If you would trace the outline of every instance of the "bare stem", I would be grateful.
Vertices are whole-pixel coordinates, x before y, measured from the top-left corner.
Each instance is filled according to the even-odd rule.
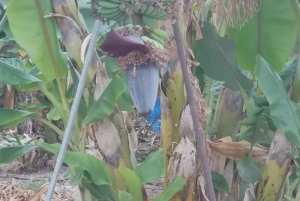
[[[200,122],[198,117],[197,110],[194,97],[191,83],[186,63],[186,57],[180,33],[179,27],[177,22],[176,21],[173,25],[173,29],[176,43],[183,76],[186,89],[188,104],[189,102],[192,117],[193,121],[194,129],[196,137],[197,143],[197,151],[200,157],[200,159],[204,173],[204,177],[206,182],[207,192],[208,199],[211,201],[216,201],[216,199],[212,182],[211,172],[208,163],[208,162],[207,156],[204,144],[205,145],[202,133],[200,127]]]
[[[53,124],[50,122],[42,118],[38,118],[40,119],[36,119],[39,121],[50,128],[58,134],[61,139],[63,138],[63,134],[64,134],[62,130],[61,130]]]
[[[134,25],[139,25],[143,27],[144,26],[143,17],[142,15],[137,14],[133,14],[132,16],[132,20]]]

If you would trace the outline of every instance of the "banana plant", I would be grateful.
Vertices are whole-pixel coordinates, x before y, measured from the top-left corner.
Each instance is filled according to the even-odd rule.
[[[290,80],[295,70],[295,64],[285,68],[284,64],[293,47],[297,35],[296,20],[291,3],[271,0],[246,2],[217,0],[212,1],[174,1],[164,0],[159,2],[116,0],[92,0],[90,5],[86,0],[71,1],[54,0],[50,2],[25,0],[21,2],[16,0],[10,0],[7,9],[9,25],[16,41],[28,54],[32,62],[31,68],[23,71],[7,61],[0,61],[0,83],[12,85],[21,90],[41,90],[48,100],[37,98],[40,104],[22,106],[25,110],[0,109],[0,125],[5,128],[11,127],[29,118],[37,119],[63,137],[63,131],[44,118],[36,111],[40,108],[49,109],[48,119],[61,119],[66,124],[69,114],[69,110],[82,68],[89,40],[89,22],[99,18],[104,24],[97,45],[100,49],[95,52],[70,144],[71,150],[80,152],[68,152],[65,162],[71,167],[66,174],[73,184],[79,184],[82,188],[82,195],[85,200],[105,199],[110,200],[147,200],[142,184],[153,181],[164,173],[164,184],[165,192],[154,200],[196,200],[207,195],[203,174],[199,169],[201,161],[197,158],[195,146],[205,146],[209,154],[215,154],[208,145],[196,145],[195,135],[191,117],[190,103],[186,101],[186,93],[173,32],[172,24],[177,20],[185,49],[188,64],[193,67],[189,70],[202,131],[207,139],[206,132],[223,140],[229,137],[237,143],[247,140],[250,144],[247,154],[233,162],[225,163],[217,168],[213,165],[220,156],[210,159],[214,186],[223,201],[228,196],[234,196],[234,200],[242,200],[256,183],[259,182],[256,198],[262,200],[272,191],[282,192],[275,196],[277,200],[284,195],[291,198],[291,192],[283,192],[283,183],[285,182],[293,148],[299,145],[298,126],[298,106],[290,100],[286,93],[291,85]],[[160,161],[156,174],[141,171],[141,165],[136,166],[126,126],[120,110],[131,110],[132,101],[140,114],[147,118],[153,107],[158,87],[161,91],[160,95],[162,112],[162,149],[159,153]],[[271,148],[265,167],[253,159],[256,144]],[[94,170],[84,158],[99,164],[105,173],[103,178]],[[53,153],[57,153],[60,145],[48,145],[37,141],[35,146],[41,146]],[[280,149],[274,146],[280,141],[288,151],[285,158],[279,158]],[[35,148],[30,146],[12,147],[23,153]],[[57,43],[59,34],[67,52],[63,53]],[[79,158],[86,166],[82,167],[71,158]],[[289,109],[286,113],[282,112],[280,104]],[[208,106],[213,112],[206,118]],[[270,168],[279,163],[282,164],[272,170],[270,175]],[[93,157],[105,158],[105,163]],[[178,180],[177,176],[182,176],[185,182]],[[55,28],[55,21],[59,30],[58,36]],[[9,149],[0,149],[4,154]],[[143,164],[152,162],[148,158]],[[92,16],[83,15],[90,11]],[[203,89],[204,99],[199,89]],[[216,142],[211,138],[210,145]],[[6,163],[12,160],[2,159]],[[294,92],[297,87],[294,81]],[[278,16],[275,12],[283,13]]]

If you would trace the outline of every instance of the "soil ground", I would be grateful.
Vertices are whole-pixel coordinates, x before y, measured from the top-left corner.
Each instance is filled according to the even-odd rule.
[[[55,158],[52,160],[45,160],[35,165],[34,169],[26,168],[26,172],[19,164],[24,164],[19,158],[19,160],[7,165],[0,165],[0,201],[6,201],[6,199],[1,197],[4,191],[11,191],[13,190],[18,191],[21,193],[26,193],[28,189],[30,191],[35,192],[39,189],[45,184],[50,182],[52,175],[53,168],[55,164]],[[138,147],[136,153],[136,157],[139,163],[145,160],[146,157],[151,153],[158,150],[160,147],[160,138],[151,128],[144,119],[132,114],[135,125],[135,129],[138,135],[139,142]],[[62,169],[55,192],[54,198],[56,198],[52,200],[71,201],[79,201],[78,199],[80,196],[78,187],[73,187],[69,184],[69,180],[64,178],[62,174],[68,168],[64,166]],[[157,181],[144,185],[145,189],[146,189],[149,200],[151,200],[155,197],[163,192],[162,179],[157,180]],[[5,142],[9,141],[5,133],[0,134],[0,147],[5,143],[1,143],[1,140],[5,139]],[[27,161],[31,159],[27,159],[23,161]],[[14,138],[9,138],[12,140]],[[16,199],[15,201],[20,201]],[[38,154],[40,154],[38,150]]]

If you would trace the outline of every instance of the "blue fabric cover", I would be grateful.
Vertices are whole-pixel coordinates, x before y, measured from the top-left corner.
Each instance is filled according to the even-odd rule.
[[[160,99],[158,98],[157,97],[154,108],[151,113],[147,120],[147,121],[149,124],[153,122],[154,122],[152,126],[152,129],[159,135],[161,135],[160,127],[161,125],[161,116]]]

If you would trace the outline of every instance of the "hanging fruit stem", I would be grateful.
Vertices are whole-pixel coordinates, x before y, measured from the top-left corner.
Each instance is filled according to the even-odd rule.
[[[134,25],[139,25],[143,27],[144,26],[143,17],[142,15],[136,14],[132,14],[132,20]]]
[[[208,200],[212,201],[216,201],[216,199],[212,182],[211,172],[209,166],[206,151],[205,149],[203,136],[201,131],[201,127],[197,112],[197,108],[195,102],[193,93],[190,79],[186,63],[186,58],[182,41],[179,28],[177,21],[172,25],[174,27],[173,28],[175,39],[177,46],[178,54],[181,66],[182,72],[184,78],[184,82],[186,87],[187,99],[190,106],[191,113],[193,121],[196,140],[197,140],[197,151],[200,157],[200,159],[202,166],[206,183]]]

